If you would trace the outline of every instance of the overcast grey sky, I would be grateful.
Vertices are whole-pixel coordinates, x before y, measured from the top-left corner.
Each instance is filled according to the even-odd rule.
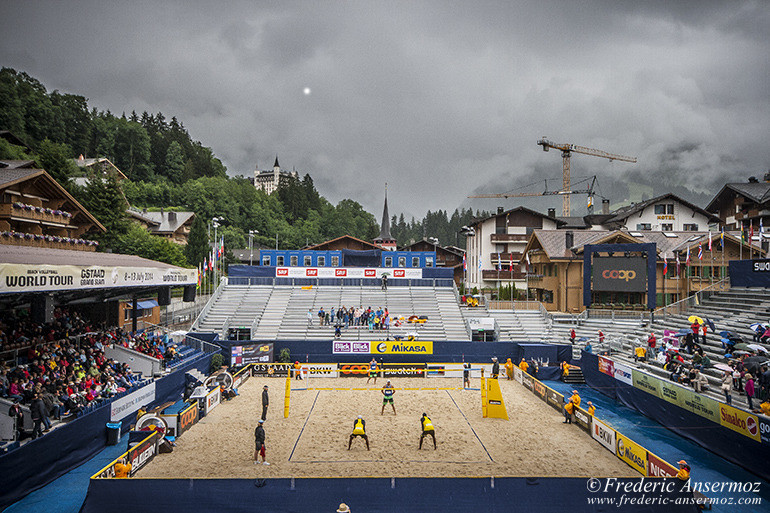
[[[763,1],[700,1],[358,2],[199,2],[1,1],[3,25],[0,65],[28,72],[48,88],[83,95],[97,108],[117,113],[144,110],[178,116],[194,138],[211,147],[232,176],[270,167],[277,153],[283,167],[311,173],[320,192],[333,202],[349,196],[380,217],[384,182],[389,182],[390,211],[422,216],[427,209],[455,209],[472,191],[503,192],[532,181],[561,177],[561,160],[557,152],[544,153],[535,143],[540,136],[640,158],[635,166],[587,156],[573,156],[573,175],[599,174],[603,193],[620,202],[629,179],[656,187],[683,186],[708,196],[725,176],[742,181],[749,175],[761,176],[770,164],[768,138],[770,123],[770,3]]]

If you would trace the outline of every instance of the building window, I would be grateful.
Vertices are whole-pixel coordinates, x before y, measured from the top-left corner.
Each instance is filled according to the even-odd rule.
[[[648,231],[651,230],[651,224],[649,223],[638,223],[637,226],[637,230],[641,231],[644,230]]]
[[[270,266],[271,264],[271,257],[267,255],[264,255],[262,258],[262,265],[265,266]],[[283,264],[278,264],[281,265]]]
[[[406,267],[406,257],[404,256],[400,256],[402,257],[398,257],[398,267],[402,268]]]
[[[419,257],[412,257],[412,266],[413,268],[417,268],[420,267],[419,261]]]
[[[317,263],[318,261],[318,267],[324,267],[325,265],[325,256],[318,256]]]
[[[298,257],[297,255],[294,255],[290,256],[290,266],[296,267],[297,265],[298,267]]]
[[[284,256],[282,255],[278,255],[276,258],[276,265],[279,266],[284,266],[284,261],[285,263]],[[268,260],[269,262],[269,258],[268,256]]]
[[[332,256],[331,259],[332,267],[338,267],[339,265],[339,257],[337,256]]]
[[[429,268],[434,266],[434,260],[433,256],[427,256],[426,259],[426,267],[430,267]]]
[[[698,224],[693,224],[695,223],[691,224],[683,224],[683,230],[686,231],[698,231]]]
[[[667,224],[663,223],[665,224],[661,224],[661,227],[662,231],[673,231],[673,224]]]
[[[542,294],[543,302],[548,303],[553,303],[553,291],[549,290],[543,290]]]
[[[666,206],[667,208],[667,212],[665,213],[672,215],[674,214],[674,204],[667,204]]]
[[[311,255],[304,255],[304,261],[303,265],[306,267],[308,267],[312,266],[312,259]]]
[[[386,258],[385,256],[385,267],[392,267],[393,265],[393,259],[391,256],[387,256]]]
[[[664,204],[658,204],[654,206],[654,213],[657,215],[666,214],[666,205]]]

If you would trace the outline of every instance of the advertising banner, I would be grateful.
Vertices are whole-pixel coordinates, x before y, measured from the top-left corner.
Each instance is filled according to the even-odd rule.
[[[652,477],[676,477],[677,475],[678,469],[658,457],[652,453],[648,451],[648,463],[647,476]]]
[[[755,440],[761,442],[760,429],[757,417],[754,415],[726,404],[719,403],[719,409],[721,425]]]
[[[248,380],[251,375],[251,369],[242,369],[233,376],[234,380],[233,387],[238,389],[241,385],[241,384]]]
[[[426,368],[427,376],[428,377],[463,378],[463,363],[428,363]]]
[[[534,394],[540,398],[545,401],[546,399],[546,387],[542,383],[537,380],[533,380],[533,390]]]
[[[591,433],[591,419],[589,414],[584,410],[580,408],[576,408],[574,414],[577,425],[582,429],[588,433]]]
[[[427,364],[426,373],[427,377],[445,377],[446,373],[446,368],[444,364]]]
[[[613,360],[606,358],[602,356],[598,356],[598,365],[599,371],[614,378],[614,364]]]
[[[660,397],[665,400],[673,404],[680,405],[680,392],[684,390],[683,388],[673,383],[664,380],[660,380]]]
[[[372,354],[405,354],[426,355],[433,354],[433,341],[374,341],[370,343],[370,349]]]
[[[594,256],[592,264],[592,290],[597,291],[626,292],[645,292],[647,288],[647,262],[645,257],[602,257]]]
[[[592,427],[591,431],[592,437],[610,451],[614,453],[616,452],[616,431],[598,419],[594,415],[592,422]]]
[[[204,414],[208,415],[211,410],[220,404],[221,398],[221,391],[220,387],[216,387],[206,395],[205,402]]]
[[[268,363],[273,361],[274,353],[274,343],[265,343],[261,344],[257,344],[231,347],[231,366],[241,366],[253,363]]]
[[[352,342],[332,341],[333,346],[332,350],[333,354],[403,354],[426,355],[433,354],[433,341],[382,341]]]
[[[179,430],[178,436],[180,436],[197,422],[199,418],[199,409],[197,401],[189,407],[185,409],[179,413],[178,426]]]
[[[632,369],[626,365],[622,364],[618,362],[613,362],[613,374],[616,379],[625,383],[629,385],[633,385],[632,374]]]
[[[332,354],[370,354],[370,343],[365,341],[363,342],[354,342],[332,341]]]
[[[759,423],[761,442],[764,444],[770,444],[770,423],[762,416],[758,416]]]
[[[110,422],[116,422],[138,411],[141,406],[152,403],[155,399],[155,381],[148,385],[115,400],[110,405],[111,411]]]
[[[719,402],[711,398],[682,387],[678,394],[679,402],[679,406],[692,412],[708,419],[716,423],[720,423]]]
[[[338,377],[367,377],[369,372],[369,364],[356,364],[340,363],[338,367]],[[381,368],[378,363],[378,372]]]
[[[389,278],[406,279],[422,279],[423,275],[422,268],[373,268],[351,267],[342,268],[324,267],[275,267],[275,276],[281,278],[359,278],[377,279],[381,278],[383,274],[387,274]]]
[[[139,443],[130,448],[127,455],[128,462],[131,464],[130,477],[132,477],[156,455],[158,442],[161,438],[159,432],[154,432]]]
[[[291,368],[293,368],[293,364],[289,363],[258,363],[253,365],[253,375],[284,377],[288,375]]]
[[[547,388],[546,393],[546,402],[556,410],[561,413],[563,408],[564,400],[563,395],[553,390],[554,389]]]
[[[522,383],[522,379],[523,371],[519,368],[520,367],[514,366],[513,370],[514,374],[514,378],[517,382],[521,384]]]
[[[616,453],[618,457],[624,461],[630,466],[641,473],[642,475],[646,475],[647,471],[647,453],[646,449],[620,433],[616,432],[617,444],[617,449]]]
[[[387,378],[394,377],[424,377],[426,367],[426,363],[387,363],[380,365],[383,377]]]
[[[660,380],[656,377],[646,374],[636,370],[633,370],[632,374],[633,380],[633,386],[653,395],[660,398],[661,397],[660,384]]]
[[[136,267],[121,267],[9,264],[0,264],[0,293],[35,292],[65,290],[82,290],[119,287],[167,285],[178,286],[197,284],[197,269]]]
[[[338,375],[338,366],[335,362],[335,364],[302,364],[302,369],[307,369],[308,374],[312,377],[321,377],[336,378]]]
[[[526,373],[522,373],[522,384],[531,391],[533,390],[533,379],[530,375]]]

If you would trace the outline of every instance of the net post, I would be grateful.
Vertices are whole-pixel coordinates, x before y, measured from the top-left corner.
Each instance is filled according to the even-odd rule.
[[[285,383],[285,390],[284,413],[284,418],[288,418],[289,414],[290,399],[291,385],[291,372],[288,372]]]

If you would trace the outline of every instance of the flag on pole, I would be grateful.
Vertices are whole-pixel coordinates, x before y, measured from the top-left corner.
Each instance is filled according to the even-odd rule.
[[[205,279],[205,275],[208,270],[208,264],[207,257],[204,257],[203,266],[202,271],[203,269],[203,275]]]
[[[746,240],[746,234],[742,223],[741,222],[740,231],[740,237],[742,242],[745,242]],[[761,226],[760,228],[760,233],[761,231]],[[760,237],[761,239],[761,234]]]
[[[720,241],[722,249],[724,249],[724,235],[725,235],[724,231],[724,227],[722,227],[721,232]]]
[[[677,275],[680,275],[680,261],[679,254],[677,251],[676,256],[676,267]]]
[[[763,237],[763,221],[761,217],[760,219],[759,234],[760,242],[762,241]]]
[[[753,224],[753,220],[750,220],[749,240],[750,244],[753,240],[754,233]],[[760,229],[760,242],[761,240],[761,227]],[[761,224],[761,219],[760,222]]]
[[[219,252],[219,256],[221,259],[224,255],[224,237],[222,236],[221,238]]]
[[[686,255],[685,265],[689,265],[690,263],[690,249],[688,245]]]
[[[201,265],[199,262],[197,270],[197,288],[200,288],[201,284]]]
[[[708,247],[708,250],[711,251],[712,251],[712,235],[709,229]]]
[[[480,256],[478,264],[478,270],[481,271],[482,269],[482,260]]]
[[[702,260],[703,252],[702,245],[703,244],[699,243],[698,255],[698,259],[701,260]]]
[[[497,254],[498,258],[498,262],[497,269],[498,271],[502,270],[502,266],[501,255],[499,251]]]
[[[664,261],[663,274],[665,276],[667,272],[668,267],[667,258],[666,254],[664,253],[663,257]]]
[[[464,272],[467,272],[467,266],[466,255],[467,254],[463,253],[463,268]]]
[[[526,261],[528,268],[530,264],[530,262],[529,253],[527,253],[529,252],[525,253]]]

